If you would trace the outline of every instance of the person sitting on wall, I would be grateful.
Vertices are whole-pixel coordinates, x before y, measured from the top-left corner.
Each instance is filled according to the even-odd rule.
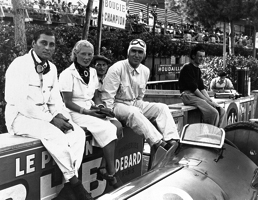
[[[49,61],[54,53],[56,42],[55,37],[51,30],[40,30],[33,34],[32,48],[27,54],[15,58],[6,71],[5,95],[5,99],[7,103],[5,113],[6,125],[9,132],[15,135],[39,139],[50,154],[63,174],[66,183],[58,195],[57,200],[64,199],[73,199],[75,195],[78,200],[86,200],[93,199],[85,189],[82,183],[78,178],[78,171],[81,165],[85,146],[85,132],[70,119],[70,115],[65,110],[59,90],[56,65]]]
[[[122,182],[116,173],[115,164],[115,153],[117,137],[117,127],[108,120],[105,114],[100,112],[103,107],[101,100],[97,94],[97,90],[99,86],[99,83],[96,70],[90,66],[94,53],[94,47],[88,40],[80,40],[75,45],[72,50],[71,56],[72,64],[61,73],[59,79],[60,87],[66,107],[69,109],[71,117],[75,123],[82,127],[86,127],[91,133],[96,141],[96,145],[100,146],[103,150],[104,157],[106,162],[106,166],[100,166],[97,171],[97,179],[101,180],[105,179],[112,187],[117,188],[121,186]]]
[[[102,55],[95,55],[93,58],[92,63],[94,66],[97,72],[99,82],[98,91],[98,96],[99,94],[101,99],[101,94],[103,90],[103,82],[109,67],[109,65],[111,62],[111,60]],[[122,137],[123,133],[123,128],[120,122],[115,118],[110,118],[110,122],[114,124],[117,128],[117,137],[120,138]]]
[[[116,117],[120,122],[129,127],[136,133],[144,136],[146,140],[153,148],[152,156],[157,150],[162,148],[168,151],[172,150],[175,144],[174,139],[179,139],[177,127],[167,105],[162,103],[158,103],[143,101],[143,99],[146,89],[147,82],[149,78],[150,72],[149,68],[142,64],[141,63],[146,55],[146,43],[140,39],[133,39],[130,43],[127,53],[128,57],[127,59],[119,61],[112,65],[109,69],[104,80],[103,86],[102,99],[108,108],[113,109]],[[153,122],[158,126],[156,128],[151,122]]]
[[[225,71],[219,71],[217,75],[219,76],[217,77],[212,79],[211,83],[210,84],[210,90],[214,92],[220,93],[221,92],[226,92],[232,90],[234,90],[234,87],[231,81],[229,80],[231,79],[226,78],[227,74]]]
[[[203,123],[211,124],[218,127],[224,128],[227,124],[226,113],[224,109],[211,99],[205,88],[201,75],[201,71],[199,67],[204,61],[205,53],[205,49],[200,45],[196,45],[191,49],[190,56],[191,62],[185,64],[180,71],[179,80],[179,87],[180,89],[182,102],[186,105],[198,107],[202,115]]]

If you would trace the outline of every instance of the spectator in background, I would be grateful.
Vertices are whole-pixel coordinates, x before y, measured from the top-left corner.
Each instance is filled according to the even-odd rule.
[[[205,30],[203,34],[203,42],[209,42],[209,35],[208,30]]]
[[[64,0],[62,3],[62,11],[66,13],[68,12],[68,8],[66,2]]]
[[[74,11],[73,12],[73,7],[72,2],[69,2],[67,6],[67,9],[68,13],[73,13]]]
[[[216,43],[216,40],[215,33],[211,33],[210,35],[209,33],[209,42],[212,43]]]
[[[96,6],[93,11],[92,14],[92,19],[91,17],[92,22],[92,26],[96,27],[97,25],[98,14],[98,10],[97,6]]]
[[[202,32],[198,32],[197,34],[193,39],[193,41],[202,42],[203,42],[203,40],[204,34]]]
[[[61,0],[58,0],[57,6],[58,8],[58,12],[61,12],[62,10],[62,5]]]
[[[188,30],[185,30],[184,33],[184,41],[189,42],[193,41],[192,40],[192,37]]]
[[[142,24],[143,22],[143,10],[141,9],[139,13],[139,23]]]
[[[227,92],[227,90],[233,90],[234,88],[234,87],[231,81],[227,78],[226,79],[227,73],[224,71],[219,71],[217,75],[219,76],[217,77],[212,79],[211,84],[210,82],[210,87],[211,91],[216,92]]]
[[[39,3],[38,5],[38,1],[35,1],[33,5],[33,9],[37,12],[39,12],[40,8]]]

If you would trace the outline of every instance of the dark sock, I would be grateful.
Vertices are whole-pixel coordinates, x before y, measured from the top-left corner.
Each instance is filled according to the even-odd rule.
[[[80,200],[94,200],[91,196],[85,189],[82,184],[81,181],[76,182],[78,183],[72,184],[71,185],[71,186],[77,199]]]

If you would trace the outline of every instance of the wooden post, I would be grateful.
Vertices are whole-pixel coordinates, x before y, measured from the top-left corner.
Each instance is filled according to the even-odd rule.
[[[83,29],[82,39],[88,39],[89,30],[91,17],[93,8],[93,0],[88,0],[87,9],[86,8],[85,23]]]
[[[226,48],[226,22],[224,22],[223,31],[223,69],[225,69],[226,65],[226,59],[227,55]]]
[[[254,24],[253,37],[253,57],[256,58],[256,23]]]
[[[103,12],[103,0],[99,0],[99,6],[98,21],[97,36],[97,52],[96,52],[98,56],[100,54],[101,42],[102,26],[103,20],[102,16]]]
[[[15,29],[15,45],[18,46],[19,46],[20,50],[22,53],[23,54],[27,52],[27,43],[25,31],[25,11],[24,4],[25,6],[24,0],[12,0],[13,10],[13,17]]]

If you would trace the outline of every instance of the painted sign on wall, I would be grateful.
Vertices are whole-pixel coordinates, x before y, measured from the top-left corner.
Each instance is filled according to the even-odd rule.
[[[52,200],[59,192],[63,186],[63,175],[46,149],[42,145],[40,142],[32,142],[26,145],[21,144],[19,148],[10,148],[10,151],[0,152],[0,198],[5,200],[10,199],[16,200],[20,199],[33,200]],[[143,138],[140,136],[135,134],[131,129],[126,127],[124,130],[124,137],[119,140],[116,150],[115,159],[116,157],[116,170],[122,182],[125,183],[141,175],[143,144]],[[79,176],[86,190],[94,197],[98,197],[106,192],[110,192],[113,188],[107,184],[106,180],[100,181],[96,179],[97,175],[97,170],[100,165],[102,157],[102,149],[91,146],[92,140],[92,135],[87,135],[84,156],[82,165],[79,171]]]

